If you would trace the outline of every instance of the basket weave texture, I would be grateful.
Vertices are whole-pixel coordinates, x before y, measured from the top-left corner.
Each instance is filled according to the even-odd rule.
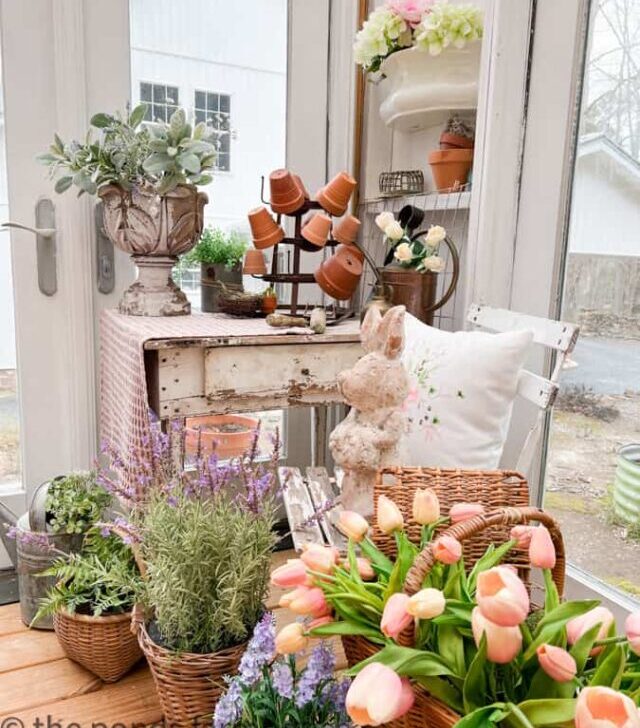
[[[99,677],[105,682],[115,682],[123,676],[141,659],[142,655],[136,636],[131,633],[131,613],[96,617],[85,615],[72,614],[64,610],[56,613],[53,618],[54,631],[66,655]]]
[[[559,527],[549,515],[538,509],[529,506],[528,484],[525,478],[515,471],[472,471],[400,467],[380,470],[374,490],[376,507],[372,537],[377,546],[388,556],[395,557],[395,544],[392,538],[381,532],[377,525],[377,499],[383,494],[395,501],[406,519],[408,537],[415,543],[420,542],[420,526],[413,523],[412,506],[415,491],[422,488],[432,488],[439,497],[442,514],[446,515],[453,504],[460,502],[477,502],[485,506],[485,513],[444,529],[446,533],[458,539],[462,543],[466,568],[470,568],[483,555],[490,544],[500,545],[509,540],[509,532],[513,525],[539,521],[548,528],[556,549],[557,563],[552,575],[561,596],[564,589],[565,563],[564,545]],[[460,715],[416,685],[414,706],[405,716],[386,725],[392,728],[453,728],[460,719]],[[404,592],[411,595],[418,591],[435,562],[430,543],[416,558],[404,584]],[[348,664],[352,666],[376,653],[380,648],[361,636],[342,637]],[[519,574],[530,589],[530,566],[526,551],[515,551],[510,554],[509,562],[518,568]],[[400,636],[399,642],[410,647],[413,643],[413,627]]]
[[[142,610],[136,607],[133,616],[133,628],[137,633],[139,644],[149,664],[154,680],[159,700],[166,724],[175,727],[187,727],[194,728],[200,725],[209,727],[216,704],[226,688],[223,676],[235,674],[246,647],[245,643],[210,654],[178,653],[168,650],[154,642],[147,632]]]

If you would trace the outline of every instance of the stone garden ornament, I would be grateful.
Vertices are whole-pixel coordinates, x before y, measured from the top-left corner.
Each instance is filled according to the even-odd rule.
[[[344,508],[368,515],[373,512],[373,491],[377,469],[399,464],[399,442],[406,429],[406,420],[403,407],[409,388],[409,379],[400,359],[404,344],[404,305],[391,308],[383,317],[377,308],[370,308],[361,327],[361,339],[365,354],[351,369],[338,374],[338,384],[345,401],[352,408],[347,416],[330,435],[330,447],[334,460],[344,471],[341,502]]]

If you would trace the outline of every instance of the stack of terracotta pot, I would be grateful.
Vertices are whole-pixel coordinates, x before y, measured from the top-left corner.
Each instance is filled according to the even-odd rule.
[[[474,139],[458,134],[443,131],[440,137],[440,149],[431,152],[428,159],[437,191],[442,192],[448,192],[457,191],[462,187],[467,184],[469,173],[472,167],[474,151]]]
[[[262,251],[285,240],[285,233],[280,220],[284,215],[296,218],[296,229],[300,234],[285,241],[299,246],[303,251],[316,252],[323,249],[328,242],[337,243],[334,254],[326,258],[314,273],[314,279],[326,294],[337,300],[347,300],[353,295],[363,271],[363,255],[355,244],[360,226],[360,221],[352,215],[345,215],[357,181],[346,172],[341,172],[317,192],[315,200],[311,199],[300,177],[285,169],[278,169],[270,174],[270,207],[275,216],[264,206],[253,209],[248,214],[254,247],[246,253],[243,270],[245,274],[260,276],[267,274],[266,262]],[[332,217],[343,217],[334,227]],[[305,213],[311,213],[303,220]]]

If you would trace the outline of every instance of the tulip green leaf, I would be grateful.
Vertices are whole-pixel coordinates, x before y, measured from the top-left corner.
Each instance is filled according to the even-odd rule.
[[[455,728],[488,728],[499,725],[511,712],[508,705],[498,703],[493,705],[480,708],[467,715],[457,722]]]
[[[583,671],[589,658],[594,643],[597,638],[600,628],[600,624],[596,624],[579,638],[570,649],[570,654],[575,658],[578,675]]]
[[[389,577],[393,569],[393,563],[366,537],[360,544],[360,549],[363,555],[370,560],[375,570]]]
[[[415,678],[416,682],[426,689],[431,695],[447,705],[457,712],[462,714],[463,710],[462,696],[460,692],[456,687],[446,680],[436,676],[421,676]]]
[[[336,621],[315,628],[309,632],[314,637],[323,637],[339,635],[342,636],[361,636],[378,643],[383,644],[384,642],[379,632],[373,628],[351,622],[343,621]]]
[[[471,595],[475,592],[478,575],[482,572],[494,567],[500,563],[506,555],[516,544],[516,540],[511,540],[496,548],[492,543],[485,553],[475,564],[471,570],[467,579],[468,588]]]
[[[539,699],[537,700],[528,700],[518,705],[518,709],[535,727],[551,726],[556,727],[565,725],[572,726],[575,715],[576,700],[572,699]]]
[[[559,606],[560,602],[559,594],[550,569],[543,569],[543,574],[545,585],[545,613],[547,614],[551,612]]]
[[[568,621],[585,613],[593,609],[599,605],[599,601],[595,600],[578,600],[574,601],[566,602],[546,613],[539,623],[536,631],[536,635],[545,627],[553,625],[564,626]]]
[[[590,682],[590,686],[608,686],[615,690],[619,689],[626,662],[626,656],[624,648],[619,644],[615,644],[604,660],[599,664]]]
[[[483,706],[487,699],[488,692],[486,666],[487,666],[487,640],[486,633],[483,633],[480,645],[476,654],[470,665],[463,684],[463,700],[465,712],[469,713]]]
[[[431,652],[404,647],[394,644],[387,644],[384,648],[371,657],[350,669],[347,674],[355,675],[368,664],[375,662],[384,664],[392,669],[400,675],[414,678],[434,676],[451,676],[455,674],[449,665],[438,655]]]
[[[443,625],[439,625],[437,636],[438,652],[446,662],[454,666],[456,673],[463,676],[465,672],[465,665],[464,642],[463,638],[458,631],[455,626]]]
[[[362,584],[363,582],[361,578],[359,573],[355,549],[354,544],[352,539],[349,539],[348,546],[348,555],[350,570],[350,576],[353,581],[357,583]]]

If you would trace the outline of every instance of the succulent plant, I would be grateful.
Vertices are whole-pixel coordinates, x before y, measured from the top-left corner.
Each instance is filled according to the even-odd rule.
[[[473,123],[462,119],[458,115],[453,115],[448,120],[445,128],[445,132],[451,134],[461,136],[470,139],[474,139],[475,131]]]
[[[229,129],[214,129],[201,122],[192,129],[183,109],[176,110],[168,122],[142,123],[146,112],[146,104],[141,104],[124,117],[120,114],[99,113],[93,116],[90,123],[92,128],[100,131],[101,137],[94,141],[91,128],[83,144],[75,140],[66,143],[56,134],[48,152],[39,156],[39,161],[51,167],[51,177],[57,177],[55,192],[62,193],[74,185],[79,189],[79,194],[95,194],[102,185],[115,183],[128,190],[137,185],[151,185],[160,195],[165,194],[180,184],[206,185],[213,179],[208,172],[214,168],[220,139]]]

